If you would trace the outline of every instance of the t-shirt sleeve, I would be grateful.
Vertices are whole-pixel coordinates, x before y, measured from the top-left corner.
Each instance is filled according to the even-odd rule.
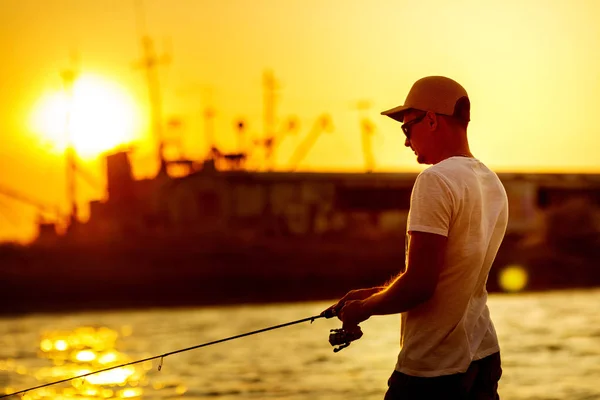
[[[428,171],[424,171],[417,177],[412,191],[407,226],[408,231],[416,231],[437,234],[444,236],[448,236],[454,201],[451,190],[446,182],[436,173]]]

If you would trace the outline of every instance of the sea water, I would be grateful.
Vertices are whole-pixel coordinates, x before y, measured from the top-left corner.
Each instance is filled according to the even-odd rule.
[[[361,324],[364,337],[336,354],[328,342],[329,330],[342,326],[337,319],[319,319],[160,358],[95,375],[27,392],[24,399],[163,399],[170,398],[193,399],[382,399],[399,350],[399,316],[376,316]],[[324,302],[216,307],[27,315],[0,318],[0,395],[128,362],[140,360],[232,336],[316,315],[332,302]],[[491,294],[489,306],[499,336],[504,372],[499,386],[502,399],[600,399],[600,289],[517,294]]]

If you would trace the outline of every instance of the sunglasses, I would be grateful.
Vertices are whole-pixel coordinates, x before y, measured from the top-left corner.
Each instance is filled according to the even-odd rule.
[[[411,135],[410,131],[412,126],[418,123],[422,120],[424,119],[427,114],[426,113],[402,125],[401,128],[404,133],[406,137],[406,138],[410,140],[410,135]]]

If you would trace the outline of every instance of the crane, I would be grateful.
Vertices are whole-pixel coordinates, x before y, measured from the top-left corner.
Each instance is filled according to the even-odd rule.
[[[6,186],[0,185],[0,195],[2,196],[36,208],[41,214],[49,214],[53,216],[59,220],[64,220],[65,216],[60,212],[58,206],[52,207],[37,200],[33,199],[26,195],[20,192]]]
[[[146,31],[145,13],[143,0],[138,0],[135,5],[136,7],[137,33],[143,37],[141,38],[143,54],[141,60],[136,63],[136,67],[144,70],[148,89],[152,122],[152,128],[157,144],[157,157],[160,163],[159,174],[167,174],[166,163],[164,152],[165,143],[164,142],[162,106],[162,100],[157,67],[162,64],[169,64],[171,61],[170,43],[169,50],[165,55],[158,56],[155,50],[153,41]]]
[[[365,164],[365,168],[366,172],[372,172],[375,166],[375,162],[373,153],[372,148],[371,138],[375,131],[375,127],[373,123],[367,118],[363,118],[361,121],[361,135],[363,152]]]
[[[371,102],[367,100],[361,100],[356,103],[354,108],[360,112],[363,116],[360,120],[361,132],[361,138],[362,148],[366,172],[372,172],[375,167],[375,159],[372,148],[372,137],[375,132],[375,126],[371,120],[366,116],[366,112],[371,108]]]
[[[295,150],[290,159],[289,166],[290,164],[290,171],[295,171],[298,165],[304,158],[308,152],[312,147],[318,138],[324,131],[331,132],[333,127],[330,116],[327,114],[322,114],[315,122],[312,129],[303,141],[298,146]]]

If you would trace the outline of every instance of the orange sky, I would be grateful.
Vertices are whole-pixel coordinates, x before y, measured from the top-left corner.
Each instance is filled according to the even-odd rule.
[[[596,118],[600,104],[600,4],[595,1],[493,1],[308,0],[144,0],[145,27],[161,53],[169,50],[172,62],[159,68],[164,117],[178,116],[184,123],[178,130],[186,156],[200,159],[207,151],[201,110],[209,105],[216,111],[214,123],[219,147],[236,151],[235,119],[242,117],[247,121],[249,137],[258,138],[263,131],[262,72],[272,69],[280,85],[276,106],[277,122],[281,125],[292,115],[300,121],[298,135],[284,138],[277,153],[277,168],[285,168],[293,151],[322,113],[330,114],[335,130],[322,135],[298,169],[358,171],[364,169],[359,120],[367,116],[376,127],[373,143],[377,171],[420,170],[411,151],[403,149],[400,125],[379,115],[379,111],[401,104],[413,81],[425,75],[447,75],[462,83],[472,97],[472,122],[469,129],[473,154],[498,171],[541,171],[600,172],[600,131]],[[148,95],[144,73],[133,66],[141,56],[140,38],[142,27],[136,15],[136,0],[2,0],[0,7],[0,47],[5,50],[0,70],[0,185],[9,186],[39,200],[64,207],[65,185],[63,161],[49,138],[29,123],[42,96],[62,91],[60,71],[69,66],[70,54],[78,53],[80,73],[99,77],[130,97],[141,119],[130,136],[140,139],[134,167],[138,176],[148,176],[156,171],[148,119]],[[0,197],[0,239],[27,238],[33,234],[34,210]],[[80,181],[80,201],[103,196],[101,162],[86,155],[86,166],[100,184],[96,189]],[[370,109],[358,111],[355,106],[360,100],[370,102]]]

